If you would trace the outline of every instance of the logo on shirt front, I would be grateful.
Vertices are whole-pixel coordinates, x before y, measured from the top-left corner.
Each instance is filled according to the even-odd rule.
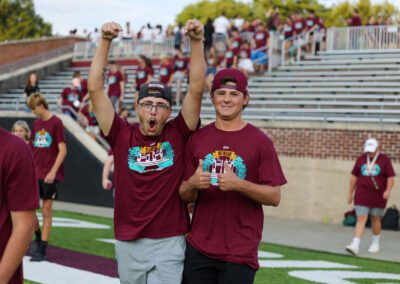
[[[225,172],[224,166],[224,162],[226,162],[230,168],[240,179],[245,179],[247,171],[246,165],[244,164],[244,160],[233,151],[221,150],[217,150],[210,154],[206,155],[203,164],[203,172],[211,172],[211,185],[218,185],[218,180],[217,175]]]
[[[46,130],[42,129],[36,133],[34,140],[34,146],[38,148],[47,148],[51,146],[52,142],[52,138],[51,136]]]
[[[173,165],[174,151],[171,144],[168,142],[162,142],[152,146],[137,147],[133,147],[129,149],[128,160],[128,165],[130,169],[136,172],[140,173],[144,173],[154,171],[160,171]]]
[[[367,166],[367,164],[363,164],[363,166],[361,168],[361,172],[363,176],[371,176],[375,177],[376,176],[381,172],[381,169],[379,165],[375,164],[374,165],[372,169]]]

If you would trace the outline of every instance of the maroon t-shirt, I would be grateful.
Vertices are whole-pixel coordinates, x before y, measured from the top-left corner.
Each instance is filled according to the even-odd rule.
[[[174,71],[173,68],[172,64],[162,64],[160,70],[160,77],[159,81],[164,84],[167,84],[169,81]]]
[[[350,22],[350,26],[362,26],[362,21],[360,17],[358,16],[352,16]]]
[[[395,176],[395,173],[391,161],[387,155],[380,153],[377,159],[372,170],[367,167],[367,154],[364,154],[357,158],[356,162],[352,171],[352,174],[357,177],[356,188],[354,199],[354,204],[374,208],[385,208],[387,201],[383,199],[383,194],[386,189],[387,183],[387,178]],[[380,189],[376,190],[372,177],[375,181]]]
[[[248,47],[242,46],[240,49],[239,58],[243,59],[247,58],[251,58],[251,49]]]
[[[242,43],[242,41],[241,37],[237,37],[233,39],[232,44],[233,52],[237,55],[238,55],[240,51],[240,47]]]
[[[139,67],[136,72],[136,77],[135,81],[136,83],[136,89],[139,90],[140,90],[141,86],[147,81],[147,78],[150,74],[151,76],[153,75],[153,71],[152,68],[148,67],[143,67],[145,68]]]
[[[120,71],[114,72],[116,73],[110,72],[108,74],[108,96],[110,97],[117,96],[115,97],[120,97],[121,95],[121,89],[120,82],[125,80],[124,79],[122,74]]]
[[[64,89],[61,94],[62,102],[63,105],[72,107],[75,111],[78,111],[79,109],[80,104],[82,100],[82,93],[78,90],[73,90],[69,87],[68,87]]]
[[[283,30],[285,39],[288,38],[292,37],[293,35],[293,26],[287,25],[285,25]]]
[[[38,186],[33,156],[29,146],[21,139],[0,128],[0,139],[1,143],[0,152],[0,260],[3,256],[4,250],[11,235],[13,226],[10,211],[25,211],[39,208],[39,203]],[[23,279],[22,262],[12,277],[9,283],[14,284],[23,283]]]
[[[114,156],[114,167],[115,177],[114,182],[116,190],[115,195],[114,226],[116,240],[133,240],[141,238],[162,238],[180,235],[187,233],[188,225],[186,210],[179,196],[179,188],[183,172],[184,163],[183,159],[185,144],[189,136],[192,132],[187,126],[181,113],[166,124],[161,135],[157,137],[147,137],[141,133],[139,124],[130,125],[115,114],[109,134],[106,138],[110,145]]]
[[[82,97],[86,95],[88,92],[87,85],[87,81],[88,80],[84,79],[82,80],[81,81],[81,95]]]
[[[176,71],[180,71],[183,72],[187,70],[189,61],[188,59],[184,58],[175,57],[174,60],[174,68]]]
[[[93,111],[91,113],[89,110],[89,104],[85,104],[80,111],[88,120],[88,125],[90,126],[94,126],[98,125],[96,118],[96,117]]]
[[[232,66],[234,61],[234,56],[235,56],[234,52],[232,48],[231,48],[227,50],[225,54],[225,60],[227,69],[228,68]]]
[[[304,30],[305,26],[305,24],[303,20],[296,20],[295,22],[294,20],[292,27],[293,27],[293,31],[297,34],[303,33],[301,32]]]
[[[217,185],[212,185],[208,189],[200,190],[195,206],[191,227],[187,240],[192,246],[205,255],[214,259],[249,265],[254,269],[258,269],[258,248],[262,235],[264,217],[262,205],[254,201],[243,194],[235,191],[221,191]],[[217,129],[213,123],[193,133],[186,144],[184,180],[188,180],[193,174],[197,168],[199,159],[203,159],[203,170],[212,173],[212,184],[217,183],[216,175],[222,173],[224,160],[228,163],[238,177],[253,183],[274,186],[279,186],[286,183],[273,143],[265,134],[251,124],[247,124],[244,128],[238,131],[227,132]]]
[[[266,47],[267,42],[269,35],[268,31],[266,30],[261,30],[263,31],[258,31],[254,34],[255,46],[256,49],[264,47]]]
[[[49,120],[45,121],[38,119],[34,121],[32,130],[31,135],[31,139],[34,145],[34,156],[36,164],[37,172],[38,179],[44,179],[50,171],[54,164],[59,151],[58,144],[66,141],[65,138],[64,129],[62,121],[57,117],[54,114]],[[56,174],[55,181],[64,181],[64,174],[63,165],[61,165]]]

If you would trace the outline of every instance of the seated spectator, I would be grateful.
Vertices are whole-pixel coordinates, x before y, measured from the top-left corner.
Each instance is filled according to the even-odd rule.
[[[206,79],[206,87],[207,87],[210,92],[211,90],[212,83],[214,76],[218,70],[219,65],[219,61],[218,56],[214,48],[211,48],[209,53],[207,55],[206,60],[207,64]]]
[[[256,30],[254,34],[253,42],[253,46],[255,50],[252,51],[251,55],[251,59],[254,63],[254,66],[257,73],[261,73],[264,72],[267,62],[268,46],[269,34],[267,30],[264,26],[263,23],[259,23],[256,28]]]
[[[362,26],[362,21],[358,11],[359,10],[355,8],[353,11],[351,18],[348,21],[348,25],[353,27]]]
[[[232,46],[232,42],[230,41],[229,41],[227,50],[225,53],[224,61],[223,66],[226,68],[235,68],[237,67],[238,59],[238,55],[235,54]]]
[[[19,120],[14,123],[12,128],[11,133],[19,137],[25,141],[25,143],[31,146],[31,149],[33,149],[33,145],[31,141],[30,142],[31,131],[29,126],[26,121],[22,120]]]
[[[69,115],[74,119],[78,118],[76,116],[79,110],[82,100],[80,89],[80,81],[78,78],[74,78],[71,82],[70,86],[64,89],[61,94],[60,99],[58,102],[61,108],[63,113]]]
[[[170,60],[166,55],[162,55],[160,60],[161,64],[160,69],[160,74],[159,81],[164,84],[168,85],[170,88],[173,80],[174,68]]]
[[[89,98],[89,96],[87,86],[87,80],[82,78],[80,71],[74,71],[73,76],[73,78],[78,78],[80,81],[80,85],[79,89],[81,93],[82,101],[82,102],[86,102]]]
[[[119,115],[122,119],[129,123],[128,120],[129,116],[129,112],[128,108],[124,107],[126,106],[121,106],[120,112]]]
[[[231,39],[233,51],[236,54],[234,55],[239,55],[240,48],[242,44],[242,39],[240,35],[239,36],[239,31],[235,28],[232,29],[232,34]]]
[[[174,58],[174,79],[176,82],[176,96],[174,102],[178,107],[183,99],[182,90],[182,83],[188,75],[188,71],[189,59],[184,57],[183,52],[179,49],[175,49],[176,54]]]
[[[251,50],[250,45],[248,42],[244,42],[241,46],[240,49],[238,65],[238,67],[248,78],[249,74],[254,72],[254,66],[252,61],[251,60]]]
[[[97,137],[96,137],[99,133],[99,127],[93,109],[93,105],[90,100],[86,103],[82,104],[82,106],[79,111],[80,116],[84,122],[84,126],[87,133],[95,140],[97,140]]]

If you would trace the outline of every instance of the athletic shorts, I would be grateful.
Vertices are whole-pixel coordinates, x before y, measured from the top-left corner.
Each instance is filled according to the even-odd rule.
[[[366,206],[356,205],[354,207],[357,216],[369,215],[370,214],[372,216],[378,216],[383,217],[385,212],[383,208],[371,208]]]
[[[44,199],[45,200],[53,200],[57,199],[58,195],[58,186],[59,182],[57,181],[55,181],[51,184],[45,183],[43,179],[39,180],[39,188],[40,198]]]
[[[181,283],[182,279],[183,266],[185,254],[186,244],[185,236],[179,236],[157,239],[143,238],[131,241],[117,241],[115,245],[116,256],[118,264],[118,273],[122,284],[131,284],[129,283],[142,284]]]
[[[253,284],[256,270],[247,265],[217,260],[207,257],[198,251],[188,243],[187,244],[185,259],[183,277],[183,284],[212,284],[216,283],[231,284]]]

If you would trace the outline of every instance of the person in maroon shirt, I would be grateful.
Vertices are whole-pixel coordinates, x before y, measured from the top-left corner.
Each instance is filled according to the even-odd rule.
[[[63,162],[66,156],[66,147],[64,130],[62,121],[48,110],[48,105],[44,97],[40,94],[34,94],[29,99],[27,104],[37,118],[34,122],[31,134],[31,139],[34,146],[33,152],[36,164],[37,175],[39,186],[40,196],[43,200],[43,224],[41,232],[38,220],[36,221],[35,236],[35,240],[31,246],[31,252],[32,256],[31,261],[41,261],[45,260],[47,244],[50,237],[52,222],[52,208],[53,200],[57,198],[58,183],[64,180]]]
[[[368,251],[371,253],[376,253],[381,249],[379,244],[381,228],[381,220],[394,183],[394,179],[395,173],[390,158],[379,151],[379,145],[377,139],[371,138],[365,142],[364,150],[364,154],[358,157],[352,171],[348,196],[348,203],[352,204],[354,199],[354,205],[357,217],[357,219],[354,236],[352,242],[345,249],[353,255],[359,254],[359,247],[361,240],[369,214],[371,215],[372,229],[372,242]]]
[[[138,62],[139,60],[138,68],[136,71],[136,75],[135,80],[133,86],[134,92],[135,90],[134,98],[134,102],[136,102],[138,97],[138,93],[140,90],[141,86],[148,83],[152,80],[154,73],[152,66],[151,60],[146,57],[142,55],[140,55]]]
[[[232,46],[232,42],[230,41],[229,41],[227,50],[226,50],[224,58],[224,64],[223,62],[224,67],[229,68],[234,67],[232,68],[236,68],[238,63],[238,55],[235,54]]]
[[[30,242],[33,233],[36,216],[35,211],[39,206],[39,199],[37,185],[37,181],[33,156],[29,146],[21,139],[0,128],[0,139],[1,143],[0,152],[0,283],[19,284],[24,283],[23,278],[22,259]]]
[[[259,129],[242,119],[242,112],[249,102],[246,76],[237,69],[222,69],[215,75],[211,92],[211,97],[216,113],[216,121],[195,132],[188,140],[185,153],[185,170],[182,184],[180,188],[180,196],[185,203],[195,202],[191,227],[187,239],[188,245],[186,250],[183,283],[237,283],[243,284],[252,283],[258,266],[258,247],[261,240],[264,217],[262,205],[277,206],[280,201],[280,186],[286,183],[273,142]]]
[[[175,51],[176,53],[174,59],[174,79],[176,82],[176,92],[174,102],[177,106],[179,106],[183,98],[182,91],[182,84],[185,79],[186,79],[188,71],[189,61],[184,55],[182,51],[180,49],[176,49]]]
[[[233,28],[231,32],[232,32],[232,36],[231,37],[232,41],[232,45],[233,51],[235,54],[235,55],[239,55],[241,44],[242,46],[242,39],[239,34],[239,32],[237,28]]]
[[[80,81],[80,85],[79,90],[81,94],[82,102],[86,102],[87,101],[89,97],[88,95],[87,84],[87,80],[82,78],[80,71],[74,71],[73,76],[73,78],[78,78]]]
[[[159,81],[164,84],[170,87],[172,83],[173,79],[174,69],[169,58],[164,55],[161,58],[160,74]]]
[[[123,102],[125,90],[125,79],[123,74],[120,69],[118,64],[114,61],[110,61],[109,66],[109,71],[107,75],[107,93],[113,105],[114,109],[118,112],[120,103]]]
[[[60,103],[63,113],[68,115],[75,119],[77,118],[76,115],[79,110],[82,100],[82,94],[80,90],[81,86],[81,82],[79,78],[73,78],[69,87],[63,89],[62,93],[61,94],[59,103]]]
[[[200,110],[204,87],[206,65],[203,50],[203,27],[198,20],[189,20],[184,28],[190,38],[191,62],[189,73],[190,81],[187,95],[183,102],[181,110],[177,117],[168,121],[172,111],[172,95],[169,87],[159,82],[151,82],[141,87],[136,105],[139,124],[131,125],[124,121],[115,113],[109,100],[103,90],[102,71],[106,63],[112,40],[117,36],[122,27],[113,21],[102,26],[102,37],[100,41],[91,66],[88,83],[89,91],[99,125],[113,151],[115,173],[114,177],[115,193],[114,225],[119,276],[122,283],[180,283],[182,278],[185,244],[185,235],[188,230],[188,216],[184,206],[179,197],[179,188],[183,172],[183,162],[184,146],[188,138],[199,125]]]
[[[97,140],[96,134],[97,136],[99,133],[99,128],[97,122],[96,117],[93,110],[93,105],[90,100],[86,103],[84,103],[79,111],[80,116],[84,122],[85,129],[88,134],[95,140]]]
[[[348,21],[349,26],[355,27],[360,26],[362,26],[362,21],[358,11],[358,9],[354,9],[351,17]]]
[[[268,31],[263,24],[264,23],[259,23],[256,28],[256,30],[253,37],[253,50],[251,53],[251,59],[254,63],[255,70],[259,73],[263,72],[267,63],[268,45],[269,34]]]

